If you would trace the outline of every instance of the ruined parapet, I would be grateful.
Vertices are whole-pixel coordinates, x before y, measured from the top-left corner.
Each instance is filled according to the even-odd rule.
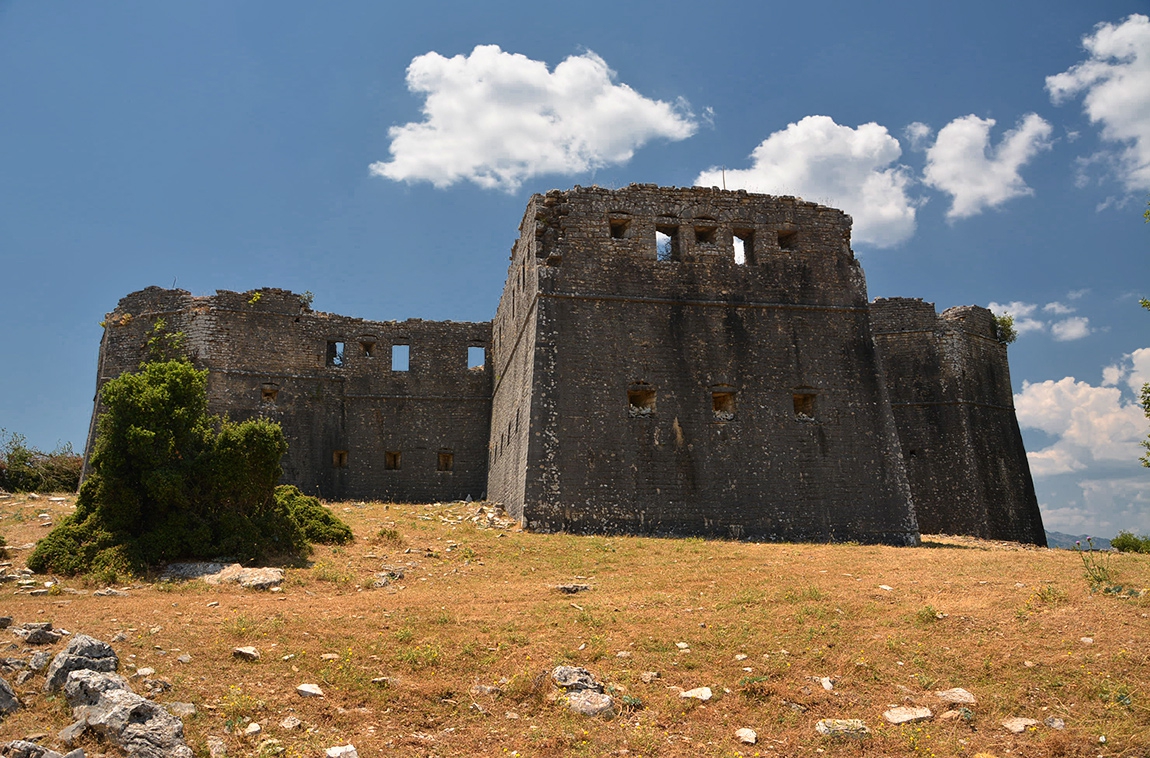
[[[842,540],[915,544],[918,534],[892,416],[870,337],[865,279],[849,245],[851,219],[842,212],[800,200],[699,188],[679,189],[636,185],[615,191],[587,187],[535,196],[529,202],[494,325],[494,384],[489,491],[530,529],[731,536],[751,539]]]
[[[1046,545],[1045,534],[1012,399],[1006,346],[997,340],[993,313],[977,306],[954,307],[937,316],[933,304],[904,298],[876,299],[870,307],[875,343],[881,356],[921,530],[925,533],[957,534]]]
[[[161,318],[170,332],[183,331],[187,355],[198,368],[207,368],[209,411],[239,420],[264,416],[282,424],[290,448],[283,459],[284,481],[326,498],[366,498],[420,502],[482,496],[486,489],[487,450],[490,410],[490,324],[428,321],[374,322],[311,310],[309,297],[273,288],[196,297],[185,291],[152,287],[126,296],[106,318],[97,386],[127,370],[135,370],[146,357],[148,333]],[[94,420],[86,451],[91,451],[95,433]]]

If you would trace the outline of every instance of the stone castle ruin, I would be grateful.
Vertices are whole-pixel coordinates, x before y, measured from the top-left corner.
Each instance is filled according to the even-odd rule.
[[[1006,353],[990,311],[971,305],[936,314],[932,304],[901,298],[868,301],[862,270],[850,247],[851,218],[838,210],[795,199],[712,189],[635,185],[619,190],[580,187],[531,197],[519,229],[503,294],[492,322],[370,321],[312,311],[308,299],[278,288],[196,297],[185,291],[153,287],[127,295],[107,317],[97,385],[141,363],[149,329],[162,317],[169,329],[183,331],[193,363],[209,370],[209,408],[237,419],[263,415],[282,424],[289,446],[282,479],[326,498],[421,502],[487,497],[532,530],[713,536],[760,540],[849,541],[917,545],[920,531],[1045,544],[1045,536],[1013,404]]]

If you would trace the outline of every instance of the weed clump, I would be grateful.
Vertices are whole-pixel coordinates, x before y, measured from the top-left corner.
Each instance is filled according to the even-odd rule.
[[[288,514],[302,532],[309,542],[323,544],[344,544],[354,539],[350,528],[314,497],[305,495],[295,485],[281,485],[275,489],[275,500]]]
[[[106,383],[100,393],[105,410],[98,419],[98,434],[91,458],[92,471],[81,487],[75,512],[65,517],[51,533],[37,544],[26,565],[34,571],[71,575],[89,573],[139,574],[152,565],[168,561],[229,556],[245,562],[272,555],[305,555],[310,552],[309,533],[328,538],[348,530],[329,513],[317,514],[309,503],[298,504],[302,494],[276,497],[276,483],[281,474],[280,460],[287,448],[280,426],[263,418],[236,423],[207,414],[207,371],[196,370],[186,358],[143,363],[137,373],[126,373]],[[297,511],[306,528],[292,514]]]

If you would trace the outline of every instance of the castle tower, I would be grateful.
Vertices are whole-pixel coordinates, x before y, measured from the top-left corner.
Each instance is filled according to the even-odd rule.
[[[954,307],[937,316],[934,305],[918,299],[877,299],[871,306],[872,326],[884,369],[921,530],[925,533],[957,534],[1046,545],[1045,533],[1013,404],[1006,346],[997,339],[993,313],[976,306]]]
[[[523,219],[493,327],[493,393],[488,492],[531,530],[712,535],[752,539],[829,540],[917,544],[918,531],[893,417],[872,340],[864,276],[850,248],[850,218],[839,211],[794,199],[697,188],[678,190],[636,184],[616,192],[588,187],[533,196]]]

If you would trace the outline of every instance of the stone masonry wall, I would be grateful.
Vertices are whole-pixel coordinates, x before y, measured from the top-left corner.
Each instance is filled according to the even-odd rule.
[[[1014,407],[1005,345],[997,341],[993,314],[983,308],[968,306],[952,308],[937,316],[933,305],[916,299],[878,299],[870,307],[876,345],[880,351],[921,530],[927,533],[961,534],[1046,545],[1045,535]]]
[[[527,272],[526,294],[534,294],[534,344],[510,339],[511,309],[506,289],[496,320],[495,360],[498,366],[533,364],[526,386],[498,378],[492,423],[493,446],[512,422],[510,408],[530,407],[526,472],[522,490],[507,470],[493,464],[490,489],[513,504],[513,511],[530,529],[718,535],[762,539],[851,540],[912,544],[917,530],[894,425],[871,342],[864,279],[849,247],[850,219],[839,211],[796,200],[703,189],[672,190],[636,185],[624,190],[577,189],[531,199],[511,268]],[[675,238],[664,260],[657,259],[656,230]],[[734,236],[744,239],[745,263],[734,261]]]
[[[209,409],[237,420],[264,415],[282,424],[290,448],[283,461],[284,479],[307,492],[332,499],[353,498],[419,502],[482,497],[486,490],[487,450],[490,410],[490,324],[422,321],[374,322],[312,311],[298,294],[267,288],[244,293],[221,291],[213,296],[195,298],[185,291],[151,288],[126,296],[107,317],[97,386],[127,370],[134,370],[143,359],[147,331],[162,317],[171,331],[183,331],[195,366],[209,369]],[[392,370],[392,345],[409,346],[408,370]],[[478,368],[468,368],[468,347],[483,348],[485,360]]]

